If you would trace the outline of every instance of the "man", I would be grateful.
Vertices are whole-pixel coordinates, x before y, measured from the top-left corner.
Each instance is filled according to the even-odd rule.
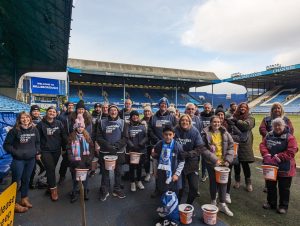
[[[205,103],[203,107],[204,107],[204,109],[200,114],[200,118],[203,123],[203,129],[208,126],[210,125],[210,120],[214,113],[212,106],[210,103]],[[208,177],[206,171],[206,163],[203,157],[202,156],[201,163],[202,167],[201,165],[202,176],[201,181],[204,182],[205,182]]]
[[[237,104],[234,102],[233,101],[230,105],[230,107],[227,112],[226,111],[225,117],[228,118],[232,117],[237,108]]]
[[[130,99],[126,99],[124,104],[125,106],[120,112],[120,118],[126,120],[124,121],[129,121],[131,111],[133,110],[132,107],[132,101]]]
[[[74,111],[74,103],[70,102],[66,102],[65,105],[65,106],[67,109],[66,111],[59,115],[58,120],[60,120],[64,125],[65,126],[64,122],[68,123],[66,124],[69,125],[68,118],[70,114]]]
[[[187,103],[186,106],[185,113],[189,115],[190,116],[192,120],[192,124],[199,132],[201,134],[203,127],[203,122],[195,115],[196,109],[196,108],[195,104],[191,103]]]
[[[105,101],[102,105],[102,110],[101,119],[109,118],[108,117],[108,112],[109,104],[106,102]]]
[[[120,120],[118,107],[115,105],[111,105],[108,110],[109,114],[108,119],[102,119],[98,124],[96,139],[101,147],[100,151],[99,156],[100,161],[102,161],[100,165],[102,174],[102,178],[100,190],[100,200],[105,201],[109,195],[109,188],[110,184],[109,171],[105,169],[104,157],[108,155],[117,155],[118,157],[115,169],[115,180],[113,192],[113,196],[116,196],[122,199],[126,197],[124,193],[121,188],[121,173],[122,165],[125,161],[125,153],[127,138],[127,125],[122,118]]]
[[[173,115],[168,111],[167,110],[169,106],[169,103],[167,98],[164,97],[160,99],[158,103],[159,109],[152,117],[149,122],[148,132],[150,141],[153,146],[155,146],[159,141],[163,139],[163,129],[167,126],[171,127],[175,127],[177,122],[176,117]],[[151,195],[152,199],[160,195],[156,186],[155,192]],[[156,163],[154,160],[153,164],[155,165]],[[156,168],[154,165],[154,170],[156,170]]]

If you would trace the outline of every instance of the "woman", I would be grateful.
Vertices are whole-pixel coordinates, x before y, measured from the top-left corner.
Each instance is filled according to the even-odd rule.
[[[19,183],[21,180],[21,200],[20,204],[16,203],[15,208],[15,212],[20,213],[25,213],[28,209],[33,207],[29,200],[28,195],[29,186],[30,178],[34,168],[36,159],[40,160],[40,140],[39,133],[36,127],[33,125],[31,117],[28,113],[22,112],[18,115],[15,126],[9,131],[4,142],[3,147],[6,151],[12,155],[13,159],[11,164],[12,176],[12,183],[15,182]]]
[[[249,164],[255,161],[253,150],[253,135],[252,130],[255,126],[255,119],[250,115],[249,111],[249,107],[247,103],[243,102],[238,105],[238,106],[232,118],[228,118],[227,121],[230,125],[235,126],[241,131],[239,144],[238,151],[238,157],[239,163],[234,165],[235,177],[235,181],[234,188],[238,189],[240,186],[240,180],[241,166],[242,166],[245,178],[246,189],[249,193],[253,191],[251,180],[251,172]]]
[[[131,164],[130,162],[129,166],[130,172],[129,170],[131,185],[131,191],[134,192],[136,191],[136,185],[139,189],[144,190],[144,186],[141,180],[142,171],[142,167],[144,160],[144,156],[146,152],[146,144],[148,140],[147,133],[147,129],[145,125],[146,124],[141,123],[140,119],[139,118],[139,113],[134,110],[130,112],[130,116],[128,124],[127,141],[127,150],[130,154],[130,152],[134,152],[141,153],[140,160],[141,161],[137,164]],[[136,173],[136,178],[135,176]]]
[[[287,130],[288,131],[293,135],[294,134],[294,130],[293,126],[291,122],[285,115],[285,113],[282,104],[278,102],[275,102],[272,106],[270,112],[270,116],[268,116],[264,117],[260,125],[259,130],[260,134],[262,137],[263,140],[269,131],[270,132],[272,130],[272,126],[271,124],[274,119],[278,118],[282,118],[285,122]],[[265,182],[265,187],[263,191],[266,192],[267,192],[267,187]]]
[[[189,191],[187,201],[188,204],[193,204],[194,200],[198,195],[198,183],[199,179],[198,172],[200,159],[199,159],[201,151],[204,147],[204,144],[201,137],[199,132],[192,124],[192,118],[188,115],[182,115],[179,120],[179,124],[175,129],[175,140],[182,145],[184,150],[181,154],[182,157],[185,158],[185,164],[182,176],[183,180],[183,189],[186,180],[187,180],[189,187]],[[183,192],[182,188],[179,192],[179,200],[181,199]]]
[[[216,182],[215,171],[213,167],[223,165],[229,167],[233,160],[234,155],[233,146],[233,140],[229,133],[227,132],[225,128],[221,126],[221,122],[219,116],[212,116],[208,127],[204,128],[202,137],[205,144],[205,148],[202,154],[207,164],[207,168],[209,176],[210,184],[210,193],[213,206],[216,205],[216,194],[218,189],[219,205],[219,210],[229,216],[233,216],[233,214],[230,210],[226,204],[226,196],[227,184],[220,184]]]
[[[46,171],[47,181],[51,195],[51,201],[58,201],[58,196],[56,182],[56,177],[55,170],[62,150],[65,151],[65,149],[67,138],[65,131],[63,127],[62,122],[56,119],[57,115],[57,111],[54,107],[50,107],[46,110],[46,114],[43,119],[37,126],[40,135],[41,145],[42,163],[43,161]]]
[[[277,118],[272,121],[271,125],[273,129],[265,137],[260,145],[260,151],[263,158],[263,163],[266,164],[274,165],[279,167],[278,171],[277,180],[273,181],[266,180],[267,190],[267,202],[263,206],[263,208],[268,209],[277,209],[277,212],[284,215],[287,211],[289,202],[290,190],[292,179],[296,174],[296,168],[295,155],[298,150],[296,140],[294,136],[289,132],[284,119],[280,118]],[[277,206],[277,184],[278,182],[279,196],[279,204],[278,209]]]
[[[153,147],[153,145],[151,145],[149,139],[146,145],[147,151],[145,158],[144,167],[146,175],[144,179],[144,181],[149,182],[151,178],[150,171],[150,167],[151,163],[150,159],[151,151]],[[148,123],[149,123],[151,118],[153,114],[152,111],[151,106],[147,105],[144,108],[144,116],[141,121],[146,127],[148,131]]]

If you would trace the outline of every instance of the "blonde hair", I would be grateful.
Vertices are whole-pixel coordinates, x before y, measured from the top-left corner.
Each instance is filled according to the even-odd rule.
[[[190,124],[189,129],[192,127],[192,120],[190,116],[186,114],[184,114],[180,116],[178,123],[179,127],[181,127],[181,122],[184,117],[187,118]]]
[[[22,125],[21,121],[21,117],[24,115],[30,118],[30,123],[28,124],[32,124],[32,118],[30,114],[24,111],[22,111],[22,113],[21,111],[17,117],[15,126],[17,130],[20,130],[21,125]]]
[[[274,117],[274,116],[273,112],[276,107],[279,107],[281,110],[281,116],[279,116],[283,118],[285,114],[284,109],[282,104],[278,102],[275,102],[272,106],[270,111],[270,115],[273,119]]]

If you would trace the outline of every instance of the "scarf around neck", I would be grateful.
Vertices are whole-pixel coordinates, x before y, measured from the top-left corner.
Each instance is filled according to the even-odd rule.
[[[72,140],[72,153],[75,160],[76,161],[80,161],[81,159],[81,152],[82,150],[82,155],[90,155],[89,148],[89,143],[88,143],[83,135],[78,133],[76,134],[76,138],[73,142]]]
[[[172,156],[175,144],[175,140],[173,138],[170,144],[167,144],[163,141],[162,149],[159,160],[158,169],[160,169],[166,171],[166,176],[167,178],[165,183],[169,185],[172,180]]]

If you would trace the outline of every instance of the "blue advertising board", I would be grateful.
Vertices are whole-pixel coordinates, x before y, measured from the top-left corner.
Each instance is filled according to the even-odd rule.
[[[58,95],[60,94],[59,85],[59,80],[42,78],[32,77],[31,78],[31,93],[36,94],[47,94]]]

